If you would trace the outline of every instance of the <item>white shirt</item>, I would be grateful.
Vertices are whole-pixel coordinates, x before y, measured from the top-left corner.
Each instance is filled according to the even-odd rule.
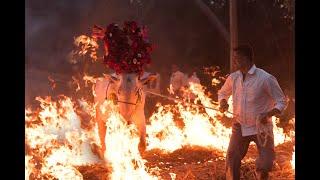
[[[174,72],[171,76],[170,81],[171,86],[172,85],[174,91],[178,90],[182,87],[187,85],[188,78],[187,77],[185,74],[179,71]]]
[[[188,83],[191,83],[189,82],[196,84],[200,84],[200,81],[196,74],[197,73],[193,73],[191,77],[188,78]]]
[[[256,125],[256,119],[259,114],[267,112],[275,108],[282,111],[286,108],[287,104],[285,96],[278,83],[275,77],[263,70],[253,65],[247,73],[244,82],[242,73],[239,71],[230,74],[222,88],[218,92],[218,98],[219,102],[223,99],[228,100],[229,96],[232,95],[233,105],[233,112],[236,117],[235,119],[241,124],[242,136],[247,136],[257,134]],[[268,122],[271,123],[271,117]]]

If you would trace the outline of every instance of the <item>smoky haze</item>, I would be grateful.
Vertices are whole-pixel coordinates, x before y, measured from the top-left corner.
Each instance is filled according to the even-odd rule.
[[[210,22],[208,18],[194,2],[194,0],[78,0],[56,0],[52,1],[34,0],[28,0],[26,3],[26,31],[25,35],[26,43],[26,103],[28,103],[37,95],[45,95],[54,93],[50,88],[47,77],[50,75],[62,82],[66,81],[71,77],[72,67],[67,61],[66,57],[73,48],[73,38],[82,34],[90,34],[91,27],[95,24],[103,26],[114,22],[120,24],[127,20],[136,20],[141,24],[146,25],[149,31],[149,37],[151,41],[156,47],[152,55],[153,60],[152,65],[155,70],[163,74],[163,84],[169,77],[171,63],[177,64],[184,69],[191,67],[200,67],[212,65],[216,65],[220,66],[227,71],[229,67],[229,45],[223,38],[219,32]],[[271,49],[266,48],[266,45],[258,45],[258,43],[254,43],[259,49],[255,55],[257,64],[266,67],[275,67],[276,59],[279,55]],[[282,77],[281,67],[269,68],[269,72],[273,73],[286,85],[291,83],[294,72],[294,66],[291,66],[287,74]],[[221,8],[217,13],[223,25],[228,29],[228,8]],[[255,35],[240,26],[240,31],[244,31],[247,33],[239,33],[240,39],[245,40],[251,39],[245,34]],[[88,71],[100,73],[104,71],[103,66],[96,65],[90,67]],[[66,83],[61,83],[57,85],[56,93],[64,92],[66,88]],[[293,50],[284,50],[287,55],[286,59],[293,59]],[[293,41],[287,41],[282,47],[293,47]],[[249,26],[247,21],[240,22],[245,26]],[[251,22],[250,27],[260,27]],[[259,38],[250,40],[254,42],[259,40]],[[263,53],[271,54],[268,58]],[[290,39],[293,33],[288,32]],[[262,31],[259,31],[260,34],[266,34]],[[282,63],[284,67],[287,63]]]

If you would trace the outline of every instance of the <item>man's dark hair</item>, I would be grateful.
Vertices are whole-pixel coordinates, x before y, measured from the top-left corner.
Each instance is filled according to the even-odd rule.
[[[250,61],[253,62],[253,56],[254,58],[253,50],[252,46],[248,44],[242,44],[233,49],[234,51],[235,52],[236,52],[249,58]]]

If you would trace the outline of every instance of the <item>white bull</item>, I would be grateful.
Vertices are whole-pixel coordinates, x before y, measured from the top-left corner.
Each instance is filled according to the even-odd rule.
[[[95,98],[95,102],[98,103],[96,113],[97,117],[97,121],[101,146],[100,157],[103,157],[104,152],[106,147],[105,142],[106,129],[104,120],[102,117],[99,106],[103,103],[105,99],[113,99],[115,96],[117,100],[122,102],[118,102],[120,113],[128,123],[133,123],[137,126],[139,133],[140,139],[139,148],[140,152],[144,152],[146,145],[146,124],[144,110],[145,98],[145,94],[142,87],[150,81],[155,79],[157,76],[152,74],[140,80],[140,76],[134,73],[129,74],[125,73],[119,75],[114,76],[108,75],[101,79],[96,82],[95,91],[96,95]]]

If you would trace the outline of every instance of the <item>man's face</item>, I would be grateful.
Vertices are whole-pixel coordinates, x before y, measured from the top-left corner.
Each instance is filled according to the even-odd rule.
[[[240,53],[236,52],[234,53],[234,57],[233,57],[236,68],[237,69],[243,70],[247,68],[251,65],[251,63],[248,57],[247,57]]]

